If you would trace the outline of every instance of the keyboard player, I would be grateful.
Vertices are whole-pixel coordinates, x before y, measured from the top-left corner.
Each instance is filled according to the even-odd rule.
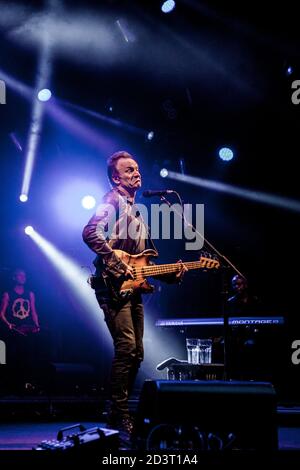
[[[260,328],[255,325],[245,327],[234,326],[230,329],[229,360],[232,378],[243,379],[259,379],[259,358],[265,345],[266,339],[265,334]],[[263,313],[262,304],[259,298],[249,291],[247,279],[237,274],[231,279],[231,283],[233,294],[227,301],[228,313],[229,317],[238,317],[259,316]]]
[[[249,291],[248,284],[247,280],[238,274],[232,277],[231,283],[233,294],[228,300],[228,310],[229,316],[257,316],[262,313],[262,307],[260,299]]]

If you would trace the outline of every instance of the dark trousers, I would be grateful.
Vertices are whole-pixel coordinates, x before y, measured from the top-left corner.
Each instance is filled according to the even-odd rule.
[[[110,391],[111,397],[111,415],[117,419],[127,418],[129,414],[128,405],[128,398],[133,388],[136,376],[144,355],[143,346],[144,316],[142,300],[140,295],[133,296],[125,303],[121,303],[96,294],[98,302],[103,311],[107,325],[113,340],[114,348],[114,357],[112,362]]]

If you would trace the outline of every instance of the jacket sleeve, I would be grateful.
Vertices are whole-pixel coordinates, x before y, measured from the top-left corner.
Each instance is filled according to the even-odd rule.
[[[82,234],[84,242],[89,246],[89,248],[102,258],[104,264],[108,269],[108,271],[116,277],[118,277],[124,274],[126,270],[126,266],[115,253],[108,243],[109,236],[113,231],[118,214],[116,200],[112,199],[113,200],[107,200],[99,206],[96,213],[92,217],[84,228]]]

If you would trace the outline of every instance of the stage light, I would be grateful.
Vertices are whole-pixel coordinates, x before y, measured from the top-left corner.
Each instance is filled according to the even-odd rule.
[[[232,150],[230,148],[224,147],[219,150],[219,155],[220,159],[224,161],[228,161],[232,160],[234,155]]]
[[[168,170],[166,168],[163,168],[162,170],[161,168],[160,175],[163,179],[164,178],[168,176]]]
[[[126,20],[123,18],[119,18],[116,22],[117,25],[122,35],[122,36],[126,43],[133,43],[136,41],[136,37]]]
[[[27,202],[28,198],[29,197],[25,194],[21,194],[19,197],[19,200],[22,202]]]
[[[161,7],[161,11],[164,13],[168,13],[172,11],[175,7],[175,1],[173,0],[168,0],[164,2],[163,3]]]
[[[100,199],[100,195],[105,193],[105,188],[97,181],[92,180],[88,174],[81,174],[81,176],[73,175],[69,174],[67,179],[62,173],[57,175],[57,184],[59,188],[52,196],[49,202],[55,212],[57,226],[61,223],[61,229],[66,230],[71,230],[78,233],[87,222],[87,214],[89,210],[95,210],[97,205],[97,199]],[[77,217],[73,217],[75,213]]]
[[[185,168],[186,167],[184,158],[182,158],[179,160],[180,170],[182,174],[185,174],[186,173]]]
[[[34,232],[34,230],[32,226],[26,226],[24,232],[25,230],[25,234],[28,235],[32,235]]]
[[[88,210],[89,210],[95,207],[96,201],[94,197],[89,195],[85,196],[84,196],[81,201],[82,207]]]
[[[153,131],[149,131],[147,134],[147,140],[151,141],[154,137],[154,132]]]
[[[147,137],[148,132],[144,129],[137,127],[115,118],[99,113],[87,108],[65,101],[61,101],[59,102],[67,107],[88,115],[96,119],[110,124],[115,127],[122,128],[137,135],[142,135]],[[65,117],[62,114],[62,109],[57,106],[52,105],[47,108],[47,113],[52,113],[54,117],[60,119],[58,120],[63,120],[63,123],[71,121],[70,116],[64,112]],[[113,103],[112,105],[110,101],[106,104],[106,108],[109,113],[113,113],[115,109]],[[87,138],[90,143],[91,141],[90,135]],[[79,131],[82,132],[79,128],[78,124],[77,126]],[[97,135],[99,135],[99,130],[97,130]],[[88,132],[91,134],[92,129]],[[83,124],[82,122],[81,126],[82,128]],[[72,129],[74,126],[72,124]],[[74,121],[74,118],[71,119]]]
[[[87,281],[88,274],[82,270],[82,266],[75,261],[60,250],[35,230],[30,234],[31,238],[36,244],[61,277],[65,282],[67,288],[71,291],[74,298],[83,308],[86,313],[85,318],[87,322],[91,322],[94,328],[98,331],[100,338],[110,344],[110,337],[105,325],[100,315],[101,311],[93,291]]]
[[[293,211],[300,212],[300,201],[295,199],[288,198],[250,189],[239,187],[221,182],[188,175],[183,175],[177,172],[168,171],[168,178],[172,179],[200,187],[205,188],[239,197],[245,199],[282,208]]]
[[[291,75],[293,72],[293,68],[290,66],[288,66],[286,70],[286,74],[289,75]]]
[[[46,88],[41,90],[38,93],[38,99],[43,102],[45,102],[49,100],[51,98],[52,94],[50,90]]]
[[[22,152],[23,150],[22,146],[19,140],[14,132],[10,132],[12,133],[9,133],[9,136],[11,140],[19,152]]]
[[[33,115],[35,118],[35,133],[40,132],[38,121],[39,116],[37,111],[39,110],[40,114],[45,111],[62,126],[83,140],[103,153],[108,154],[112,153],[115,148],[115,141],[104,134],[100,135],[99,130],[87,125],[73,114],[72,114],[52,100],[45,108],[39,100],[35,99],[36,111]],[[142,128],[137,127],[106,115],[101,114],[91,110],[66,101],[59,101],[65,106],[84,113],[118,128],[122,128],[134,134],[145,137],[147,130]],[[15,91],[25,98],[30,99],[36,95],[33,89],[25,85],[21,82],[10,76],[0,69],[0,74],[7,86],[11,87]],[[24,174],[24,180],[22,193],[28,193],[25,188],[29,188],[34,160],[34,144],[37,144],[37,139],[33,136],[31,141],[28,142],[27,147],[31,148],[30,157],[26,163]],[[106,108],[111,113],[115,110],[114,105],[108,104]]]
[[[39,50],[39,57],[37,70],[35,91],[32,97],[32,108],[31,119],[26,147],[26,157],[21,192],[21,194],[29,194],[32,176],[40,138],[42,131],[42,124],[43,120],[44,106],[41,101],[45,101],[51,97],[51,91],[45,88],[49,81],[51,73],[51,55],[48,35],[44,37],[44,41],[42,41]],[[38,89],[41,91],[37,94]]]

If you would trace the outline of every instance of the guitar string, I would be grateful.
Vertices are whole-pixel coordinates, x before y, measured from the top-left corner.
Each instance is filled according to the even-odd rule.
[[[168,265],[156,265],[152,266],[134,267],[133,265],[133,269],[146,271],[150,271],[171,270],[176,270],[181,269],[182,264],[183,265],[190,268],[194,267],[205,266],[209,266],[210,264],[218,266],[220,264],[219,263],[213,260],[210,260],[206,261],[196,261],[194,262],[176,263]]]
[[[166,274],[174,272],[179,272],[180,270],[180,268],[175,270],[173,269],[158,270],[146,271],[137,271],[133,273],[137,275],[135,276],[143,276],[141,277],[149,276],[153,276],[157,274],[158,275],[162,274]],[[193,266],[188,268],[189,269],[195,269],[200,268],[202,267],[204,269],[210,269],[213,267],[205,266]]]
[[[170,265],[150,266],[138,267],[134,267],[135,280],[140,280],[147,276],[166,274],[178,271],[180,271],[182,264],[189,269],[196,269],[201,267],[205,269],[209,269],[218,267],[218,263],[214,260],[210,260],[204,263],[200,261],[194,262],[178,263]],[[213,266],[209,266],[210,263]]]
[[[138,269],[150,271],[155,270],[153,271],[160,270],[170,270],[168,269],[174,270],[174,268],[178,269],[179,268],[180,269],[182,265],[189,267],[195,266],[196,267],[203,265],[207,265],[211,264],[218,265],[219,263],[214,260],[204,260],[200,261],[188,262],[180,263],[176,263],[164,265],[145,266],[141,267],[137,266],[137,267],[133,266],[133,269],[139,270]]]

